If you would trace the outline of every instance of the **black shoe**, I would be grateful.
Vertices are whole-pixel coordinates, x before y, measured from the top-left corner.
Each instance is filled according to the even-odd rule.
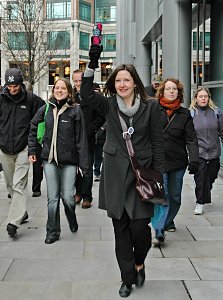
[[[29,217],[27,212],[26,212],[21,222],[21,224],[25,223],[28,218]]]
[[[127,285],[123,282],[119,290],[119,293],[120,297],[127,297],[131,294],[132,288],[132,286],[131,285]]]
[[[77,220],[75,215],[74,222],[73,220],[72,225],[70,222],[69,226],[72,233],[75,233],[78,229],[78,225]]]
[[[8,235],[11,237],[14,237],[16,235],[18,227],[14,225],[9,223],[7,226]]]
[[[7,197],[10,198],[11,198],[11,195],[8,193]]]
[[[38,192],[33,192],[32,197],[37,197],[41,196],[41,192],[40,191]]]
[[[46,244],[51,244],[57,241],[58,239],[59,241],[59,237],[55,237],[53,238],[46,238],[45,241]]]
[[[137,271],[136,283],[136,287],[139,288],[143,286],[145,279],[145,266],[143,266],[143,268],[141,270]]]

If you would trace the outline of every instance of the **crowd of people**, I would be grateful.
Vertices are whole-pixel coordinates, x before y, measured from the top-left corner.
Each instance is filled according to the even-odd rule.
[[[94,75],[102,50],[101,45],[92,45],[89,51],[89,63],[84,73],[78,69],[72,73],[73,87],[69,80],[60,77],[54,84],[51,95],[46,103],[25,86],[21,71],[17,68],[9,68],[5,74],[5,85],[1,88],[0,102],[0,173],[3,169],[6,186],[11,202],[8,214],[6,231],[11,238],[16,236],[21,225],[28,219],[27,202],[27,186],[30,161],[33,165],[33,197],[41,196],[41,182],[45,173],[47,192],[47,207],[48,213],[45,243],[51,244],[59,240],[61,232],[60,219],[60,200],[62,200],[70,231],[74,234],[78,229],[78,222],[75,211],[76,205],[80,204],[83,209],[90,209],[93,200],[92,193],[93,180],[99,181],[99,208],[107,211],[108,216],[112,221],[115,239],[115,252],[121,275],[122,282],[119,292],[120,297],[128,297],[131,293],[133,284],[139,288],[143,286],[145,279],[145,259],[152,245],[156,247],[165,243],[165,232],[176,232],[175,219],[180,208],[183,180],[186,170],[194,176],[196,200],[194,214],[201,215],[204,211],[204,205],[211,202],[211,191],[220,168],[221,141],[223,144],[223,116],[221,111],[213,102],[210,91],[204,87],[199,87],[195,92],[189,108],[183,107],[184,97],[184,85],[177,77],[163,79],[158,75],[153,77],[151,86],[145,87],[133,64],[122,64],[116,67],[108,78],[102,94],[100,87],[94,81]],[[127,126],[136,157],[141,167],[150,167],[162,174],[164,192],[163,196],[168,203],[164,205],[142,202],[136,188],[136,179],[127,150],[119,115],[123,118]],[[44,135],[41,143],[37,140],[40,123],[44,123]],[[152,240],[151,225],[156,232]]]

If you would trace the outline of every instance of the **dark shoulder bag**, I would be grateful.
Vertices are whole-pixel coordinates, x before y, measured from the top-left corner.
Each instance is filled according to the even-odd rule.
[[[133,169],[135,174],[136,180],[136,188],[139,194],[141,201],[147,202],[153,204],[159,204],[166,205],[167,203],[163,196],[163,181],[162,174],[156,171],[149,167],[141,167],[136,159],[134,150],[132,145],[131,138],[131,134],[127,128],[127,126],[124,120],[119,113],[118,113],[122,128],[123,132],[123,138],[125,139],[128,152]]]

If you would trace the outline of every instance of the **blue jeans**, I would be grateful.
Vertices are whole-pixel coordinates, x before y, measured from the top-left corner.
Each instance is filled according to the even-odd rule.
[[[75,190],[76,170],[76,166],[72,165],[58,165],[54,162],[49,163],[45,159],[43,162],[43,167],[46,179],[47,188],[48,206],[48,217],[46,229],[47,231],[47,238],[59,238],[61,230],[60,225],[60,198],[62,199],[66,216],[69,224],[72,225],[76,219],[75,210],[76,205],[73,197]]]
[[[174,220],[180,208],[181,204],[181,195],[182,191],[183,179],[186,169],[182,169],[180,170],[167,172],[167,173],[163,175],[164,185],[165,198],[167,199],[169,205],[164,227],[165,229],[175,227]]]
[[[174,220],[179,210],[181,203],[181,196],[183,180],[184,174],[186,169],[181,170],[168,172],[163,175],[164,187],[164,198],[168,201],[168,205],[162,206],[164,205],[155,205],[154,210],[154,216],[150,219],[156,235],[156,239],[160,237],[164,238],[164,229],[171,228],[175,227]]]

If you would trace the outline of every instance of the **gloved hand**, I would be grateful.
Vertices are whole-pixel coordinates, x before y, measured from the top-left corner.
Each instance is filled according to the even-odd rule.
[[[198,171],[199,167],[199,163],[197,162],[190,162],[188,168],[189,174],[196,174]]]
[[[101,52],[103,51],[103,47],[102,45],[92,44],[89,51],[89,55],[90,61],[88,66],[90,69],[94,69],[98,68],[98,61],[100,57]]]

